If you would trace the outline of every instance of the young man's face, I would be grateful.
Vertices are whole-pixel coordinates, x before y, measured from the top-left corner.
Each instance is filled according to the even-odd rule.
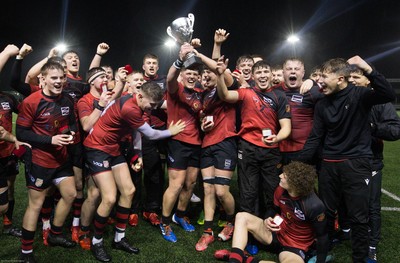
[[[136,95],[137,97],[138,106],[145,112],[150,112],[151,110],[156,108],[159,102],[154,101],[154,100],[145,94],[141,91]]]
[[[127,79],[127,80],[126,84],[129,92],[132,93],[138,93],[140,88],[145,82],[144,78],[142,73],[132,73]]]
[[[310,78],[316,82],[318,82],[320,78],[322,73],[320,72],[322,71],[316,70],[318,71],[314,71],[310,76]]]
[[[329,73],[324,71],[322,74],[320,80],[319,78],[319,82],[321,86],[322,92],[326,95],[330,95],[340,91],[340,89],[339,84],[344,80],[344,76],[336,74],[336,73],[329,72]]]
[[[111,81],[114,77],[114,73],[111,67],[102,67],[105,71],[107,78],[108,81]]]
[[[355,73],[350,73],[350,78],[349,76],[348,81],[354,85],[358,86],[367,87],[370,83],[369,79],[365,76],[363,74]]]
[[[283,68],[283,72],[284,78],[285,83],[288,88],[298,88],[301,86],[305,71],[304,72],[304,67],[303,63],[297,60],[287,60]]]
[[[97,90],[99,90],[100,93],[102,93],[102,88],[104,85],[107,86],[108,82],[107,76],[105,72],[104,74],[103,74],[99,76],[94,80],[93,79],[92,85],[94,85]]]
[[[64,81],[65,78],[64,71],[59,69],[49,69],[46,75],[42,76],[43,86],[43,92],[48,96],[57,96],[61,94]]]
[[[195,70],[186,69],[180,73],[181,79],[182,82],[185,87],[193,89],[194,88],[196,83],[199,79],[199,72],[196,70]]]
[[[68,53],[63,56],[65,57],[63,57],[67,64],[67,67],[68,73],[72,74],[76,74],[79,72],[80,64],[79,56],[75,53]]]
[[[151,58],[147,58],[146,60],[145,58],[142,68],[143,69],[145,74],[147,77],[151,77],[156,75],[159,68],[158,61],[157,59]]]
[[[209,88],[211,89],[215,87],[217,82],[217,77],[215,73],[207,69],[205,69],[202,74],[202,77],[201,82],[203,87],[205,88]]]
[[[252,76],[255,82],[257,87],[262,90],[266,90],[266,89],[270,88],[271,84],[271,71],[269,67],[258,67],[256,68],[255,68],[252,74]]]
[[[281,173],[279,176],[280,180],[279,185],[286,190],[288,190],[289,186],[287,182],[287,177],[285,173]]]
[[[272,73],[272,80],[271,78],[272,85],[277,85],[284,81],[283,74],[283,70],[281,69],[277,69],[279,70],[273,70]]]
[[[251,73],[252,67],[254,64],[253,60],[247,59],[248,60],[243,60],[237,65],[237,69],[242,72],[246,81],[250,79],[251,77]]]

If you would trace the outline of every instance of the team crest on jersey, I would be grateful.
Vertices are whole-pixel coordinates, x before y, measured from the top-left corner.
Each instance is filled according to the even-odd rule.
[[[35,182],[35,186],[37,187],[41,187],[43,184],[43,179],[41,179],[37,178]]]
[[[11,108],[9,102],[2,102],[1,105],[4,111],[5,110],[10,110]]]
[[[70,92],[68,95],[72,98],[75,99],[76,98],[76,94],[74,92]]]
[[[290,112],[290,105],[286,105],[285,111],[288,112]]]
[[[295,216],[301,220],[305,220],[305,216],[303,212],[299,209],[296,207],[295,206],[294,212]]]
[[[288,212],[286,212],[286,218],[290,220],[291,218],[291,214]]]
[[[303,97],[304,96],[298,95],[292,95],[291,100],[292,101],[298,103],[302,103]]]
[[[105,160],[104,159],[103,164],[104,168],[109,168],[109,161]]]
[[[61,112],[62,116],[66,116],[69,115],[70,109],[69,107],[61,107]]]
[[[199,103],[197,102],[196,102],[194,104],[193,102],[193,107],[196,111],[199,107]]]

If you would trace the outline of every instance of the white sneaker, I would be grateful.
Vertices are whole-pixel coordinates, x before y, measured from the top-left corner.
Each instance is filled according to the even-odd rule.
[[[201,199],[193,193],[190,199],[190,202],[197,203],[201,202]]]

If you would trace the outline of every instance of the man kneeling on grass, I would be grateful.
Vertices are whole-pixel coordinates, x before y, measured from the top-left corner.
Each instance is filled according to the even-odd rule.
[[[267,249],[279,255],[279,262],[288,262],[293,263],[307,262],[311,255],[310,250],[317,238],[316,244],[317,262],[325,262],[329,244],[326,226],[325,208],[322,202],[317,196],[314,191],[314,186],[317,176],[314,167],[300,162],[293,162],[283,167],[283,172],[280,176],[280,182],[274,194],[274,204],[277,215],[274,219],[270,217],[264,220],[246,212],[238,213],[236,216],[231,252],[224,250],[216,251],[215,257],[219,259],[229,259],[229,262],[272,262],[270,261],[261,261],[255,258],[245,256],[244,249],[247,243],[248,231],[261,243],[268,246]]]

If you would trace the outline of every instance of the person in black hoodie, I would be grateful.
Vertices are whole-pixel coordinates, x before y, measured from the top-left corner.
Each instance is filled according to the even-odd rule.
[[[390,102],[395,98],[395,94],[391,86],[384,77],[359,56],[355,56],[346,61],[340,58],[332,59],[322,64],[322,76],[319,80],[322,91],[326,96],[316,104],[313,129],[300,155],[299,160],[306,161],[311,160],[320,145],[322,145],[322,161],[319,179],[319,194],[327,209],[328,228],[329,234],[333,236],[335,215],[342,199],[344,201],[352,233],[351,239],[353,254],[353,262],[365,262],[368,254],[368,231],[370,183],[372,179],[372,159],[370,121],[370,112],[373,105]],[[372,90],[356,86],[348,82],[350,71],[350,64],[357,66],[371,82]]]

